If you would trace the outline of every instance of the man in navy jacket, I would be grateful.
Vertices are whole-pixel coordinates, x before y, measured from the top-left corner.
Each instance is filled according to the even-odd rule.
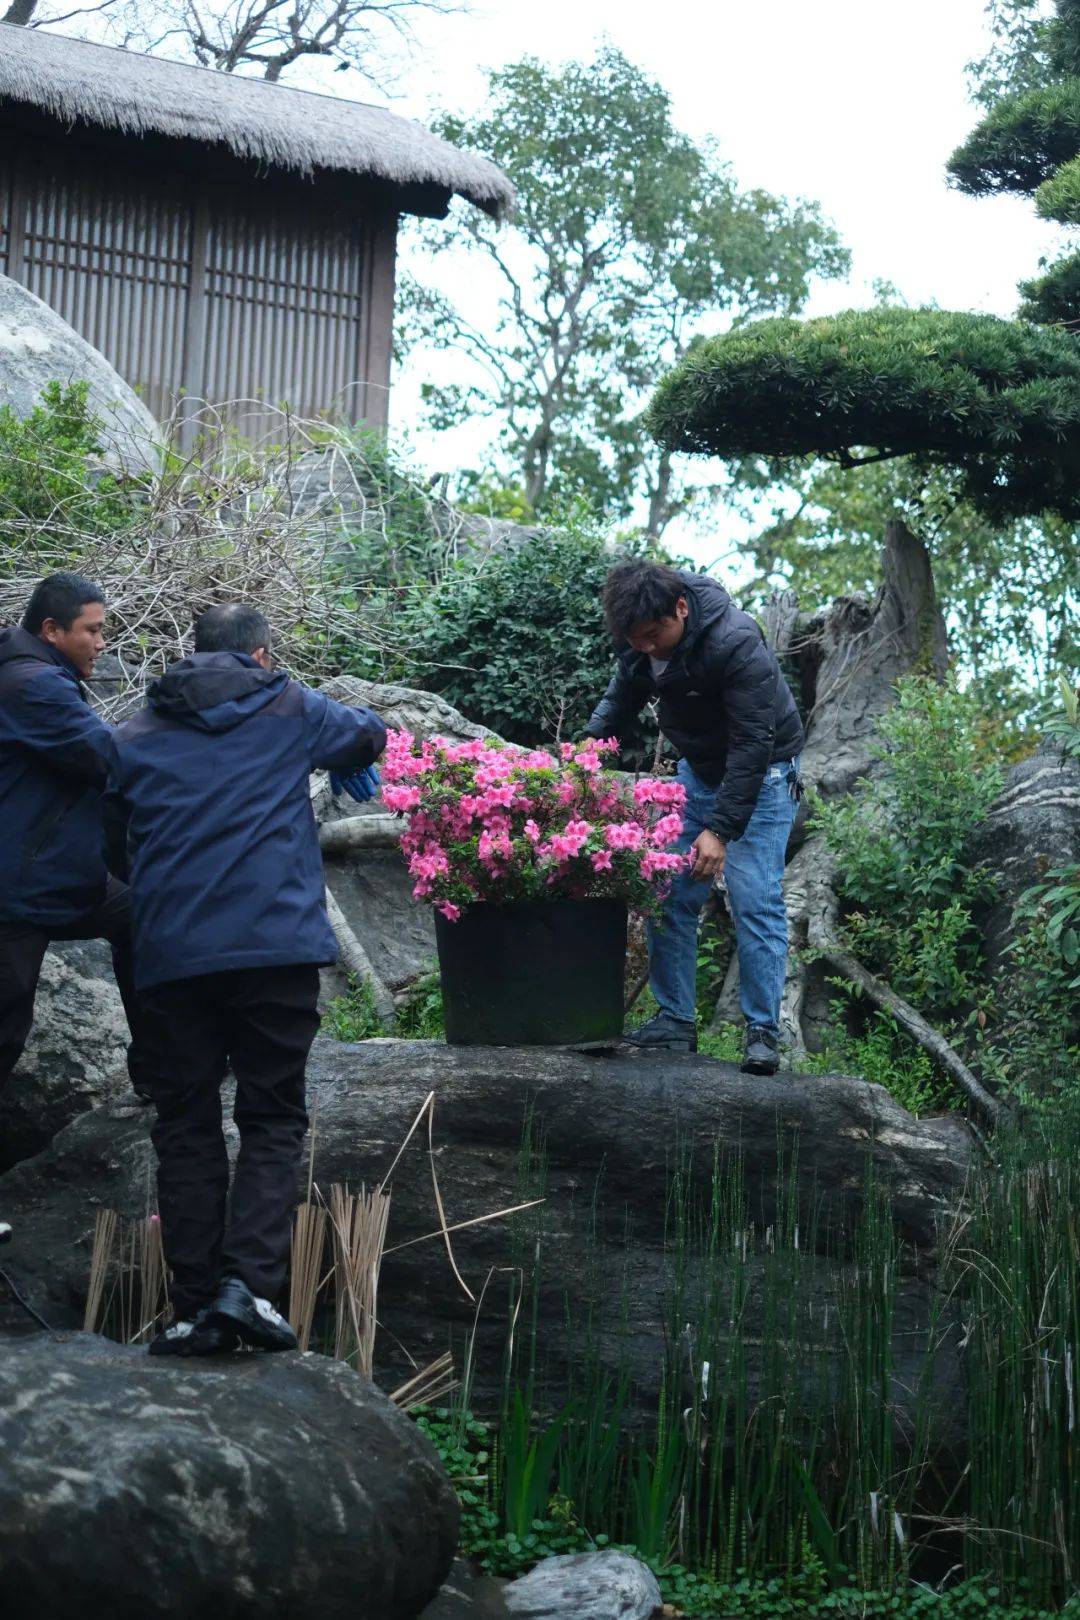
[[[338,948],[326,914],[323,866],[309,792],[309,773],[317,767],[343,773],[371,765],[385,746],[385,726],[370,709],[341,705],[271,669],[269,627],[260,612],[237,604],[210,609],[195,624],[195,653],[172,666],[149,690],[147,707],[116,731],[106,812],[115,862],[127,864],[132,892],[136,971],[151,1066],[160,1213],[166,1258],[172,1272],[174,1320],[149,1347],[154,1354],[206,1354],[245,1344],[266,1349],[293,1349],[297,1340],[273,1304],[283,1285],[304,1133],[306,1058],[318,1026],[319,966],[335,961]],[[228,1169],[219,1089],[230,1062],[236,1079],[235,1119],[242,1139],[227,1216]]]
[[[43,959],[50,940],[104,938],[111,942],[116,977],[133,1030],[137,1018],[131,966],[129,897],[125,886],[108,875],[104,850],[101,803],[108,770],[111,729],[86,702],[84,685],[104,647],[105,610],[101,588],[77,574],[61,572],[44,579],[34,590],[20,626],[0,630],[0,1054],[0,1088],[4,1085],[19,1060],[32,1024],[35,995]],[[137,1091],[145,1089],[139,1050],[135,1042],[129,1051],[129,1066]]]

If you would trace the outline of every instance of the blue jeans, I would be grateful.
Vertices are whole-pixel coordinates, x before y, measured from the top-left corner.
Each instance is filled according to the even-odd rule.
[[[787,961],[787,919],[781,884],[787,844],[796,809],[793,787],[798,759],[769,766],[748,826],[740,838],[727,844],[724,877],[734,922],[740,977],[740,1003],[747,1025],[777,1034]],[[698,916],[711,888],[707,881],[694,881],[687,870],[676,877],[657,922],[649,922],[650,986],[661,1010],[680,1021],[695,1022]],[[685,760],[679,761],[677,776],[687,791],[683,832],[677,848],[687,851],[710,819],[718,789],[700,779]]]

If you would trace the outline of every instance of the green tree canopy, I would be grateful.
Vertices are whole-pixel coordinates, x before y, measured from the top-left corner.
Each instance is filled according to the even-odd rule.
[[[982,315],[887,307],[803,322],[785,318],[764,320],[697,345],[662,381],[648,410],[648,425],[666,449],[726,457],[763,456],[782,461],[816,454],[849,467],[908,454],[924,465],[955,469],[962,495],[993,521],[1051,511],[1071,520],[1080,516],[1080,345],[1063,333]]]
[[[1053,77],[1080,73],[1080,0],[1060,0],[1048,11],[1048,0],[989,0],[986,9],[992,40],[987,56],[968,65],[974,101],[989,109],[1004,98],[1045,86]]]
[[[1045,15],[1040,0],[990,0],[995,44],[988,58],[975,66],[977,97],[989,110],[967,139],[952,155],[946,167],[955,186],[971,195],[1010,193],[1034,197],[1039,216],[1069,226],[1080,224],[1080,0],[1056,0],[1052,15]],[[1070,251],[1037,278],[1021,284],[1023,319],[1050,324],[1080,321],[1080,255]]]
[[[649,532],[657,536],[694,493],[675,481],[669,456],[650,442],[640,417],[651,383],[684,352],[702,321],[728,325],[758,313],[797,311],[813,277],[844,274],[849,257],[814,206],[740,188],[712,145],[697,145],[674,126],[668,93],[617,51],[607,47],[592,61],[553,69],[531,57],[491,74],[484,112],[470,120],[444,116],[437,127],[456,145],[479,150],[501,164],[519,190],[516,223],[503,231],[473,209],[452,213],[441,239],[425,227],[423,251],[468,252],[501,292],[494,321],[471,322],[461,301],[415,281],[405,289],[406,341],[456,351],[468,361],[449,385],[430,384],[423,390],[432,426],[445,429],[480,414],[499,421],[499,446],[492,472],[520,486],[531,508],[584,491],[596,507],[617,519],[645,500]]]
[[[1080,78],[1069,77],[1055,84],[1006,99],[990,110],[969,137],[951,156],[946,167],[958,189],[973,195],[1012,193],[1031,196],[1054,176],[1059,167],[1080,154]]]

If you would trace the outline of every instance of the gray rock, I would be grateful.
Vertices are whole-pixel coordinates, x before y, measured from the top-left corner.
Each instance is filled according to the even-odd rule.
[[[0,1171],[42,1150],[56,1133],[78,1115],[111,1098],[123,1097],[130,1089],[125,1059],[129,1033],[121,999],[112,976],[108,949],[102,941],[54,944],[44,958],[35,1007],[35,1021],[23,1056],[4,1088],[0,1105],[4,1124],[0,1137]]]
[[[1080,761],[1063,758],[1060,748],[1045,742],[1034,755],[1012,768],[985,822],[976,830],[967,853],[971,860],[992,872],[997,884],[997,894],[984,919],[984,941],[991,972],[1001,968],[1012,937],[1015,906],[1023,892],[1042,879],[1049,870],[1080,859]]]
[[[476,1575],[463,1560],[456,1560],[446,1581],[437,1596],[423,1612],[422,1620],[508,1620],[509,1612],[503,1596],[506,1583],[495,1579]]]
[[[778,1142],[798,1143],[797,1184],[801,1207],[819,1213],[818,1227],[805,1223],[804,1250],[816,1229],[822,1253],[835,1251],[822,1235],[827,1224],[850,1231],[859,1214],[868,1158],[880,1186],[893,1193],[896,1218],[914,1253],[895,1308],[895,1355],[901,1389],[917,1388],[939,1224],[959,1202],[973,1150],[959,1118],[914,1119],[880,1088],[850,1077],[782,1074],[772,1080],[743,1076],[735,1066],[703,1057],[622,1052],[606,1057],[540,1049],[448,1048],[438,1043],[383,1040],[350,1046],[319,1040],[311,1052],[309,1091],[315,1123],[314,1177],[325,1194],[332,1183],[371,1184],[386,1172],[429,1091],[437,1092],[433,1158],[449,1223],[466,1222],[527,1199],[540,1173],[522,1164],[525,1123],[544,1144],[540,1353],[547,1359],[552,1392],[564,1387],[579,1345],[571,1328],[596,1316],[601,1354],[614,1368],[626,1357],[642,1422],[654,1406],[665,1361],[666,1301],[673,1285],[668,1217],[670,1177],[682,1154],[693,1152],[695,1186],[706,1196],[715,1152],[741,1148],[749,1207],[760,1232],[775,1223],[783,1189],[777,1185]],[[131,1217],[145,1213],[153,1163],[146,1119],[113,1103],[77,1119],[42,1156],[0,1177],[0,1210],[16,1229],[6,1266],[47,1320],[65,1328],[81,1322],[95,1211],[100,1203]],[[399,1343],[422,1365],[451,1347],[459,1358],[477,1315],[431,1235],[439,1230],[426,1149],[414,1140],[394,1177],[389,1248],[380,1279],[379,1375],[389,1388],[409,1374]],[[476,1297],[494,1270],[522,1263],[522,1245],[532,1253],[531,1227],[520,1220],[473,1225],[453,1235],[456,1262]],[[494,1284],[476,1327],[474,1401],[480,1412],[497,1411],[506,1327],[502,1290]],[[952,1348],[943,1353],[939,1375],[955,1421],[962,1409]],[[829,1306],[847,1273],[832,1257],[819,1271],[821,1307]],[[0,1291],[0,1327],[18,1328],[20,1315]],[[898,1444],[910,1414],[897,1396]]]
[[[339,443],[298,455],[289,472],[288,494],[293,509],[322,524],[329,535],[342,537],[336,557],[348,567],[353,539],[363,536],[370,541],[382,541],[386,522],[386,493],[365,469],[362,456],[350,455]],[[435,490],[424,491],[414,483],[410,492],[411,501],[423,504],[430,543],[439,547],[448,561],[474,553],[499,552],[520,544],[542,532],[537,526],[523,526],[511,520],[462,511]]]
[[[645,1565],[623,1552],[595,1552],[549,1557],[505,1589],[505,1602],[511,1614],[525,1620],[649,1620],[659,1611],[662,1601],[657,1579]]]
[[[238,1356],[223,1362],[150,1358],[144,1351],[81,1333],[57,1342],[43,1336],[4,1345],[0,1360],[0,1597],[6,1613],[48,1620],[108,1616],[113,1620],[237,1620],[285,1613],[293,1620],[403,1620],[419,1615],[451,1567],[458,1527],[458,1501],[433,1449],[408,1418],[346,1365],[318,1356]]]
[[[132,472],[156,467],[160,430],[149,410],[98,350],[86,341],[54,310],[18,282],[0,274],[0,401],[11,405],[20,418],[30,414],[48,383],[58,381],[65,385],[83,380],[89,384],[89,406],[102,423],[102,442],[108,461]]]
[[[332,679],[321,688],[328,696],[341,702],[366,705],[375,709],[390,728],[407,730],[419,739],[439,735],[454,741],[466,741],[477,738],[485,738],[497,742],[501,740],[489,729],[468,719],[437,694],[397,684],[376,683],[351,676],[339,676]]]
[[[346,918],[363,945],[378,975],[393,990],[399,990],[431,966],[437,958],[432,907],[412,899],[412,881],[399,849],[385,850],[366,850],[353,856],[325,857],[326,879]]]

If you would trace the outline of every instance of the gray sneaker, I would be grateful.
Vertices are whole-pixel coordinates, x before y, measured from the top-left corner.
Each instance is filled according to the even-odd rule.
[[[663,1050],[692,1053],[697,1051],[696,1027],[694,1023],[676,1019],[664,1012],[659,1012],[637,1029],[625,1036],[626,1042],[645,1050]]]
[[[770,1030],[752,1027],[747,1029],[744,1059],[741,1068],[744,1073],[763,1075],[771,1075],[776,1073],[780,1066],[779,1045],[777,1034]]]

